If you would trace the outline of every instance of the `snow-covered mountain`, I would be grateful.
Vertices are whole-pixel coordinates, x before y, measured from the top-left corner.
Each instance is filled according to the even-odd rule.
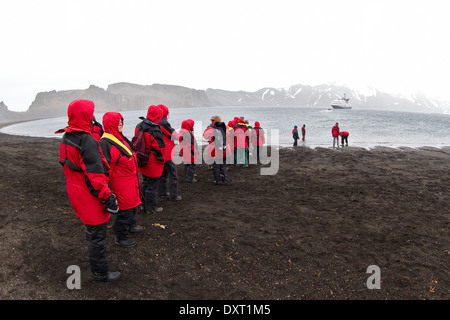
[[[450,112],[450,103],[436,100],[422,95],[405,95],[385,93],[375,89],[355,90],[348,87],[334,84],[326,84],[314,86],[297,84],[287,88],[264,88],[252,93],[240,91],[234,92],[212,89],[206,90],[207,95],[213,105],[224,106],[230,105],[239,106],[251,105],[252,106],[260,105],[269,106],[293,106],[320,107],[329,108],[333,100],[343,97],[345,93],[354,109],[374,109],[404,111],[441,113]]]

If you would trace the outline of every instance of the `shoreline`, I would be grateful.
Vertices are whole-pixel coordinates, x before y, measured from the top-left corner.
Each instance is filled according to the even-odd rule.
[[[344,147],[334,148],[331,145],[328,147],[320,145],[316,146],[299,145],[296,147],[283,145],[283,146],[275,145],[279,150],[288,149],[297,149],[306,148],[311,150],[322,149],[341,151],[350,150],[359,150],[357,149],[368,151],[393,150],[400,151],[417,151],[428,150],[426,151],[435,150],[441,150],[445,152],[450,150],[450,146],[419,146],[415,147],[403,146],[386,146],[378,145],[367,147],[360,146],[354,145]],[[8,133],[0,132],[0,135],[16,136],[21,137],[32,138],[53,139],[57,139],[61,137],[55,134],[55,137],[48,137],[30,136],[19,134],[12,134]],[[0,124],[0,129],[7,126],[19,123],[28,122],[26,121],[20,121],[15,123],[11,123],[7,125]],[[208,144],[205,140],[203,143],[198,146],[204,147]],[[265,147],[274,147],[271,145],[265,145]]]

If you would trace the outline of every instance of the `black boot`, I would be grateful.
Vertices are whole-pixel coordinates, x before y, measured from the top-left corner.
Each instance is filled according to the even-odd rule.
[[[97,281],[102,282],[111,282],[117,280],[121,277],[121,273],[117,271],[115,272],[108,272],[107,276],[102,278],[93,278]]]

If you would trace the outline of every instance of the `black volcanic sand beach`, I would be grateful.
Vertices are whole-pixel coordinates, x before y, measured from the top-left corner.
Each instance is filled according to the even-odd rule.
[[[450,257],[449,229],[450,179],[450,149],[423,148],[418,150],[379,148],[370,150],[354,147],[339,149],[297,147],[280,149],[280,167],[277,175],[260,175],[261,165],[252,165],[247,168],[229,166],[229,186],[214,186],[207,164],[197,165],[198,183],[192,184],[184,183],[182,165],[178,166],[180,195],[184,198],[178,202],[160,201],[164,212],[150,215],[138,211],[137,220],[144,228],[143,234],[131,236],[138,243],[133,249],[115,245],[112,229],[108,228],[107,245],[110,270],[122,271],[122,278],[115,282],[101,283],[93,281],[88,261],[84,227],[74,213],[67,197],[63,172],[59,162],[59,140],[5,135],[0,133],[0,257],[0,294],[2,300],[45,299],[80,299],[223,300],[261,300],[372,299],[376,300],[419,299],[448,299],[450,291],[448,269]],[[68,277],[67,268],[72,265],[81,267],[81,289],[68,290],[66,283]],[[369,290],[366,283],[371,274],[366,272],[370,265],[379,266],[381,274],[381,288]]]

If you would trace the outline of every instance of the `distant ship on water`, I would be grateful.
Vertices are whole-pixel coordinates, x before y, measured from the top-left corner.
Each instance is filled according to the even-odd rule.
[[[352,107],[349,103],[349,99],[345,97],[347,96],[346,95],[344,92],[344,96],[343,98],[334,100],[331,105],[334,109],[352,109]]]

